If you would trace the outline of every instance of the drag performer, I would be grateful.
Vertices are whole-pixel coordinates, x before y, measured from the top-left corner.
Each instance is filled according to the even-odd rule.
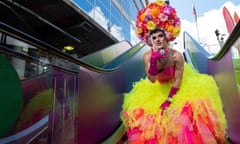
[[[174,40],[180,34],[180,21],[174,8],[167,4],[161,0],[150,3],[144,8],[138,12],[136,24],[138,37],[149,46],[149,50],[145,53],[143,58],[145,65],[146,73],[146,77],[134,83],[132,90],[124,95],[124,101],[122,107],[121,119],[125,125],[127,132],[127,143],[132,144],[218,144],[225,143],[226,129],[226,122],[220,95],[218,88],[213,78],[209,75],[205,74],[201,74],[195,70],[188,64],[184,60],[182,53],[170,47],[169,43]]]

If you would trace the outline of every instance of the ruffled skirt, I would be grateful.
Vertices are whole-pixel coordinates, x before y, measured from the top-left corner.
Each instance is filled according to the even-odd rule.
[[[152,83],[146,78],[140,80],[134,83],[132,90],[124,95],[124,101],[122,108],[121,118],[127,129],[128,143],[137,144],[214,144],[225,143],[226,122],[220,95],[218,88],[214,80],[211,76],[205,74],[201,74],[193,70],[191,66],[185,63],[185,67],[182,82],[178,92],[173,98],[171,105],[162,113],[160,106],[166,99],[172,84],[171,82],[161,84],[158,82]]]

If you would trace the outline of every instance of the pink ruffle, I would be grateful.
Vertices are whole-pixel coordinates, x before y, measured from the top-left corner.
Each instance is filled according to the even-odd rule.
[[[159,115],[153,114],[145,114],[142,108],[137,109],[130,113],[125,111],[123,116],[128,116],[125,119],[129,127],[127,132],[128,140],[130,144],[175,144],[209,144],[207,143],[215,144],[220,143],[224,141],[224,130],[220,126],[219,122],[217,120],[218,118],[215,112],[211,109],[211,105],[204,101],[199,101],[197,106],[194,104],[186,103],[178,115],[172,111],[168,111],[168,114],[161,115],[159,111]],[[196,108],[198,112],[196,115]],[[134,119],[130,119],[131,116]]]

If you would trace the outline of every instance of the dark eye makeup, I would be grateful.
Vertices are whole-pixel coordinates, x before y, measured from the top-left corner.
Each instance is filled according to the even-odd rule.
[[[161,34],[158,34],[160,35],[154,36],[151,38],[154,40],[158,38],[161,38],[165,35]]]

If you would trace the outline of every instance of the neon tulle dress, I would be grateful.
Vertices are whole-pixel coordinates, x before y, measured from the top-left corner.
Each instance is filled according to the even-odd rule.
[[[162,72],[160,72],[159,80],[160,82],[151,83],[147,78],[144,78],[139,81],[134,83],[132,90],[124,95],[124,101],[122,108],[121,118],[126,127],[127,131],[128,143],[131,144],[218,144],[225,143],[226,127],[226,122],[221,100],[218,88],[214,80],[211,76],[204,74],[197,73],[189,64],[185,64],[184,72],[182,82],[178,92],[173,98],[171,105],[161,114],[161,110],[160,106],[166,99],[172,84],[171,80],[173,77],[174,69],[170,67]]]

